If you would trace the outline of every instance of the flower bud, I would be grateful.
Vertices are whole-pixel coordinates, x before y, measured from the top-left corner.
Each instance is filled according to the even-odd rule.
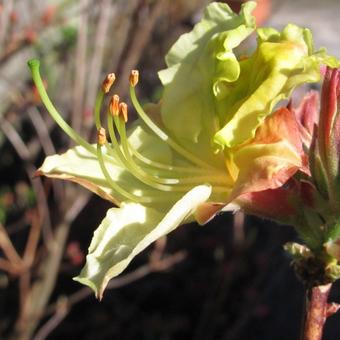
[[[336,69],[327,68],[322,88],[321,99],[321,105],[317,140],[320,157],[321,167],[325,174],[325,178],[329,201],[333,210],[340,210],[340,143],[340,110],[338,106],[340,99],[340,68]]]

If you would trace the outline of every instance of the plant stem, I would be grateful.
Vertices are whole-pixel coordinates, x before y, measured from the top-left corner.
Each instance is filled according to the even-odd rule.
[[[328,315],[328,304],[327,302],[330,291],[332,284],[331,283],[323,285],[316,286],[306,289],[306,297],[305,316],[303,324],[303,329],[302,333],[301,340],[322,340],[323,329]]]

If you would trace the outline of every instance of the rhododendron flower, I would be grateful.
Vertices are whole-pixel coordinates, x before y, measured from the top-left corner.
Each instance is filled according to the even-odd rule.
[[[34,60],[29,63],[37,87],[44,103],[56,121],[79,145],[63,154],[48,157],[37,173],[50,177],[65,179],[79,183],[117,206],[109,209],[106,216],[94,234],[84,268],[76,280],[91,287],[100,299],[109,280],[123,271],[135,256],[156,240],[183,224],[195,220],[203,225],[218,212],[230,207],[229,203],[236,202],[250,211],[256,210],[254,204],[249,204],[249,194],[267,192],[279,188],[299,170],[306,172],[306,157],[303,150],[299,124],[291,111],[284,107],[273,109],[280,100],[287,98],[295,87],[303,83],[320,81],[320,63],[334,67],[338,62],[322,50],[314,52],[310,31],[290,24],[280,32],[270,28],[256,29],[254,17],[250,14],[256,5],[253,1],[243,5],[240,14],[234,14],[225,3],[212,3],[206,9],[202,19],[191,32],[180,37],[166,57],[167,68],[159,73],[164,89],[161,102],[142,109],[135,92],[139,74],[133,70],[130,79],[130,98],[140,118],[127,129],[127,105],[120,102],[117,94],[112,97],[107,116],[107,129],[103,128],[100,116],[101,103],[113,80],[113,75],[107,78],[98,96],[95,113],[98,138],[96,146],[89,144],[73,131],[61,117],[49,100],[41,81],[38,62]],[[255,30],[258,36],[258,45],[254,53],[247,57],[238,58],[233,50]],[[269,203],[267,210],[273,210]]]

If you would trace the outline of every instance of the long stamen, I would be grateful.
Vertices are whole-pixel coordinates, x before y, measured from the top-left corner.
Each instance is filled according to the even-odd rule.
[[[185,167],[171,166],[153,161],[147,158],[137,151],[130,146],[130,149],[135,157],[142,163],[150,168],[151,171],[157,174],[161,173],[165,176],[174,172],[184,175],[186,177],[179,178],[178,183],[181,184],[187,184],[191,183],[194,184],[198,182],[210,182],[211,184],[216,183],[228,185],[234,184],[230,181],[229,182],[225,174],[220,173],[211,171],[202,171],[202,169],[197,169],[190,167]]]
[[[131,156],[127,141],[125,126],[126,108],[125,103],[120,103],[120,111],[123,116],[114,116],[113,119],[118,132],[120,136],[121,145],[123,150],[123,156],[125,160],[127,168],[130,169],[132,174],[141,181],[150,186],[156,189],[164,191],[181,191],[185,188],[176,187],[172,187],[166,184],[177,184],[179,179],[161,179],[153,177],[143,171],[133,160]],[[114,143],[116,141],[113,139]]]
[[[124,155],[121,150],[120,146],[116,137],[114,129],[114,124],[112,114],[108,114],[108,127],[110,139],[113,146],[111,148],[115,153],[115,155],[125,168],[129,169],[129,165]],[[178,199],[179,195],[181,195],[180,192],[168,192],[166,196],[166,197],[161,196],[157,195],[155,191],[151,191],[143,190],[143,195],[147,194],[147,198],[148,197],[153,200],[159,201],[163,201],[163,200],[167,201],[170,199]],[[136,175],[133,172],[132,175]]]
[[[138,160],[139,161],[145,165],[155,169],[155,171],[158,171],[162,170],[170,172],[176,171],[177,172],[189,174],[205,174],[205,175],[209,174],[209,176],[222,177],[220,178],[225,177],[225,173],[216,169],[212,170],[208,169],[204,169],[191,166],[186,167],[182,166],[177,166],[169,165],[162,163],[154,161],[146,157],[136,150],[134,149],[130,146],[130,148],[133,154]]]
[[[33,59],[28,61],[28,65],[31,71],[33,80],[43,103],[50,114],[55,121],[68,136],[78,144],[84,147],[88,151],[93,154],[96,154],[96,149],[73,130],[71,126],[65,121],[56,109],[49,98],[40,75],[39,69],[40,67],[40,63],[37,59]]]
[[[101,128],[100,113],[104,97],[110,90],[116,78],[114,73],[109,73],[106,77],[103,82],[100,90],[98,91],[95,102],[95,109],[94,113],[95,119],[95,124],[98,131]]]
[[[150,170],[158,173],[166,171],[177,171],[191,173],[196,172],[200,173],[213,170],[216,173],[216,169],[201,160],[184,149],[173,140],[154,123],[146,114],[139,103],[136,96],[134,88],[138,81],[138,73],[134,72],[130,79],[130,91],[131,99],[140,117],[153,132],[177,152],[189,161],[206,169],[207,170],[191,168],[170,166],[150,160],[132,149],[126,137],[125,124],[127,117],[124,107],[120,110],[123,115],[122,117],[109,117],[108,123],[111,140],[115,147],[116,154],[123,165],[137,178],[142,182],[156,189],[169,192],[168,197],[178,194],[191,188],[191,186],[177,185],[180,184],[189,183],[194,184],[198,179],[210,182],[212,178],[208,176],[201,176],[177,179],[169,178],[160,178],[144,171],[134,160],[131,153],[131,149],[136,158],[150,166]],[[96,126],[99,131],[98,137],[97,148],[90,144],[74,131],[71,127],[62,117],[56,109],[49,98],[42,81],[39,71],[40,64],[38,60],[31,60],[28,64],[31,70],[33,79],[42,100],[48,111],[56,122],[65,132],[68,136],[91,153],[97,156],[99,164],[104,176],[112,189],[122,196],[130,200],[143,203],[152,203],[157,196],[151,194],[146,197],[137,196],[126,191],[115,182],[110,175],[106,167],[104,160],[109,159],[108,155],[102,153],[102,145],[110,146],[106,140],[105,130],[101,126],[100,114],[101,108],[105,94],[109,92],[111,86],[115,78],[114,74],[110,74],[105,80],[96,98],[95,111],[95,120]],[[113,126],[113,121],[120,136],[122,151],[116,138]],[[223,186],[216,186],[213,191],[222,192],[227,189]],[[215,176],[214,176],[213,182],[226,184]]]
[[[212,166],[204,162],[200,159],[188,151],[178,144],[172,139],[152,121],[149,117],[145,112],[139,102],[136,95],[135,87],[138,82],[138,73],[134,69],[134,77],[133,75],[134,82],[131,82],[131,75],[130,78],[130,94],[131,100],[139,116],[144,122],[160,139],[164,141],[177,152],[185,158],[191,162],[202,167],[207,168],[213,169]],[[137,82],[136,80],[137,77]]]
[[[131,156],[127,140],[125,128],[125,123],[122,117],[114,117],[114,120],[117,127],[118,132],[121,137],[121,144],[123,149],[124,155],[128,163],[128,165],[132,170],[132,172],[136,172],[136,177],[145,183],[157,189],[165,191],[182,191],[189,190],[194,184],[199,183],[206,182],[222,184],[228,184],[224,176],[222,177],[200,176],[185,178],[164,178],[156,177],[147,173],[143,170],[136,164]],[[173,184],[176,184],[176,186],[169,186]]]
[[[108,124],[109,134],[117,154],[122,163],[128,168],[130,168],[132,173],[136,174],[136,177],[145,183],[154,187],[160,190],[165,190],[164,185],[161,189],[158,184],[171,185],[177,184],[177,186],[170,189],[173,190],[186,190],[191,187],[180,185],[181,184],[194,184],[203,181],[220,184],[231,184],[226,181],[225,176],[215,174],[213,175],[192,176],[185,178],[167,178],[155,176],[155,172],[158,176],[161,172],[165,176],[164,169],[155,168],[154,166],[150,166],[150,170],[154,173],[152,174],[141,168],[133,159],[130,151],[134,152],[135,151],[129,144],[126,136],[125,125],[127,121],[127,107],[125,103],[118,104],[119,102],[119,97],[115,94],[110,101],[110,109],[111,115],[108,115]],[[116,137],[113,126],[113,118],[119,134],[120,134],[123,151],[121,150]],[[168,167],[165,165],[167,171],[170,172]],[[189,170],[183,167],[182,169]]]
[[[100,128],[98,131],[97,149],[96,151],[99,164],[103,174],[108,183],[112,189],[122,196],[130,200],[137,202],[144,203],[149,203],[153,201],[150,198],[146,197],[142,197],[134,195],[120,187],[111,177],[105,165],[104,158],[103,160],[102,148],[106,143],[106,133],[104,128]]]

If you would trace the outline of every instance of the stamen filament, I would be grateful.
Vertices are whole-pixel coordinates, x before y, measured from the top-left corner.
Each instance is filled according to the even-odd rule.
[[[225,176],[215,174],[198,176],[192,176],[185,178],[167,178],[153,177],[154,175],[146,172],[140,168],[138,164],[137,165],[131,156],[130,151],[135,152],[140,156],[144,157],[130,146],[126,136],[125,125],[122,120],[122,118],[116,117],[112,118],[112,115],[108,115],[108,125],[109,135],[120,160],[127,169],[132,167],[131,172],[135,172],[138,171],[139,175],[135,176],[146,184],[152,185],[150,181],[154,181],[154,184],[177,185],[176,188],[172,187],[172,190],[179,189],[187,190],[191,188],[190,186],[180,186],[180,184],[189,184],[193,185],[204,182],[228,185],[229,184]],[[115,124],[120,135],[123,152],[121,150],[113,128],[113,119],[115,119]],[[149,164],[151,170],[158,173],[162,171],[165,176],[164,169],[160,169]],[[172,172],[170,167],[166,165],[162,164],[168,172]],[[183,167],[178,171],[184,170],[188,171],[188,168]],[[145,177],[149,183],[144,182]],[[145,158],[143,158],[150,162],[154,162]],[[159,189],[158,185],[156,189]],[[141,176],[144,176],[144,179]]]
[[[147,158],[137,151],[130,146],[130,149],[135,157],[145,165],[150,167],[150,169],[157,173],[162,172],[163,174],[175,172],[180,173],[184,173],[184,176],[192,175],[193,176],[183,178],[179,178],[178,183],[181,184],[187,184],[191,183],[194,184],[198,182],[208,182],[211,184],[216,183],[228,185],[232,184],[225,175],[214,172],[204,171],[204,172],[200,169],[189,167],[180,167],[168,165],[161,163],[155,162]]]
[[[113,145],[112,148],[108,143],[108,147],[109,145],[111,151],[115,151],[117,156],[118,156],[118,159],[126,169],[130,169],[124,155],[122,152],[114,131],[113,124],[113,119],[112,115],[108,114],[108,129],[110,138]],[[157,191],[151,191],[143,190],[143,194],[147,193],[148,197],[154,201],[168,201],[172,199],[176,200],[177,199],[181,196],[181,192],[168,192],[166,196],[166,197],[160,195],[156,195]]]
[[[150,203],[153,201],[148,197],[142,197],[134,195],[120,187],[111,177],[105,165],[102,152],[101,146],[98,142],[97,147],[97,156],[100,167],[105,178],[112,189],[122,196],[128,199],[129,200],[139,203]]]
[[[103,101],[105,94],[109,93],[110,90],[116,78],[115,73],[111,73],[106,76],[106,77],[103,82],[101,87],[97,94],[95,102],[95,110],[94,114],[95,118],[95,123],[97,130],[99,130],[101,126],[101,121],[100,117],[101,109]]]
[[[148,158],[144,156],[136,150],[129,146],[132,151],[135,157],[141,162],[148,166],[153,167],[159,169],[165,170],[170,172],[174,171],[192,174],[195,173],[204,174],[208,174],[220,176],[224,176],[224,174],[216,169],[213,171],[208,169],[204,169],[195,167],[174,166],[161,163],[151,160]]]
[[[41,78],[39,69],[40,67],[40,62],[36,59],[32,59],[27,63],[31,71],[33,80],[43,103],[50,114],[55,121],[66,134],[73,140],[78,144],[84,147],[88,151],[93,154],[97,154],[95,148],[72,129],[72,128],[62,117],[52,103],[45,89],[43,82]]]
[[[226,180],[225,176],[199,176],[183,178],[166,178],[154,177],[144,171],[136,164],[131,156],[126,136],[125,125],[122,120],[118,117],[114,117],[115,122],[119,133],[121,137],[121,144],[123,149],[124,155],[129,165],[132,169],[132,171],[138,171],[138,176],[135,176],[145,183],[150,185],[158,189],[165,191],[181,191],[190,190],[192,186],[198,184],[196,183],[208,182],[212,184],[215,183],[225,185],[229,184]],[[164,184],[161,189],[158,183]],[[170,184],[175,185],[169,187]]]
[[[95,102],[95,110],[94,114],[95,120],[96,130],[100,129],[101,125],[101,123],[100,114],[103,101],[105,94],[103,90],[101,89],[100,89],[97,94]]]
[[[144,122],[160,139],[164,141],[177,152],[185,158],[195,164],[205,168],[213,169],[213,167],[195,156],[178,144],[172,139],[152,121],[149,117],[145,112],[139,102],[136,96],[135,87],[130,85],[130,94],[131,100],[139,116]]]
[[[176,179],[172,180],[155,178],[151,176],[146,173],[134,162],[132,158],[127,144],[127,140],[125,128],[125,125],[120,117],[115,116],[113,119],[120,137],[121,144],[123,149],[123,153],[119,152],[124,156],[124,162],[126,162],[126,166],[134,176],[144,183],[156,189],[164,191],[178,191],[178,190],[182,191],[189,188],[170,187],[172,186],[166,184],[177,184],[178,180]],[[162,181],[163,183],[159,183],[158,181]],[[167,183],[163,184],[165,182]]]

